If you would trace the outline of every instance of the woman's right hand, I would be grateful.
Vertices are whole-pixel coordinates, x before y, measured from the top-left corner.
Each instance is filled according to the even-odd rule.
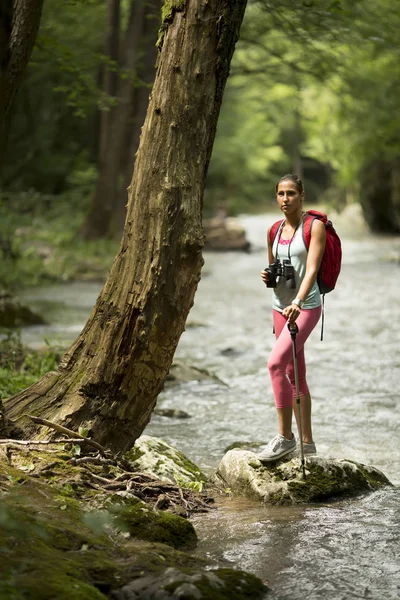
[[[266,284],[269,280],[269,275],[267,271],[266,270],[262,270],[264,271],[261,271],[261,277],[264,283]]]

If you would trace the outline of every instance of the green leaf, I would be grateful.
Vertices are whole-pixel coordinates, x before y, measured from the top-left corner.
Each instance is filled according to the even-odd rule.
[[[81,446],[78,444],[74,444],[71,450],[73,456],[80,456],[81,454]]]

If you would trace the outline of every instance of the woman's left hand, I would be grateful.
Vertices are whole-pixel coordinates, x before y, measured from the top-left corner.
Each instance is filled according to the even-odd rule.
[[[291,304],[282,311],[282,315],[287,318],[290,323],[295,322],[299,316],[301,312],[301,309],[295,304]]]

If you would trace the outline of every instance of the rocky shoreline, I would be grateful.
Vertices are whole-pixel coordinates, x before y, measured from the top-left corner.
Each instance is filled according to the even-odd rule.
[[[110,598],[117,600],[211,599],[222,600],[261,599],[268,593],[265,583],[249,573],[232,569],[222,569],[190,554],[197,543],[197,535],[189,517],[195,513],[216,510],[214,500],[227,495],[244,497],[270,504],[292,504],[324,501],[342,496],[353,497],[391,484],[381,471],[351,462],[311,458],[306,461],[307,479],[302,481],[299,457],[282,460],[267,467],[260,463],[253,452],[237,449],[227,451],[214,474],[209,480],[196,465],[175,448],[163,440],[143,435],[133,449],[120,458],[93,449],[89,440],[65,439],[49,442],[0,439],[0,547],[3,552],[0,597],[5,600],[21,597],[29,599],[50,598],[80,600]]]
[[[22,304],[18,298],[7,292],[0,292],[0,328],[15,328],[23,326],[45,324],[46,322],[42,316],[36,313],[26,306]]]
[[[316,503],[345,497],[350,498],[377,490],[383,486],[393,485],[382,472],[371,466],[348,460],[310,456],[305,459],[304,479],[300,457],[293,454],[278,461],[266,464],[261,463],[254,452],[238,449],[232,449],[225,454],[211,480],[216,489],[224,490],[228,488],[233,496],[251,499],[263,504],[286,505]]]
[[[192,462],[161,440],[143,439],[130,455],[118,460],[106,454],[92,452],[93,448],[75,440],[63,440],[57,443],[29,442],[1,439],[0,444],[0,546],[3,555],[0,594],[1,600],[49,598],[80,600],[112,598],[117,600],[199,598],[233,599],[262,598],[266,590],[265,585],[253,575],[236,570],[212,568],[204,561],[189,554],[197,542],[197,535],[188,517],[195,512],[209,510],[213,500],[207,492],[200,492],[191,484],[204,482],[205,478]],[[165,454],[153,455],[153,471],[162,465],[163,479],[151,474],[138,471],[136,466],[156,448]]]

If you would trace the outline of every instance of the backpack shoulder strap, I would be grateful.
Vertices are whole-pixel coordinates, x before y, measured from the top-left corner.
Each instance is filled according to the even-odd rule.
[[[271,247],[272,249],[274,241],[280,226],[283,222],[283,218],[282,220],[276,222],[271,226],[269,234],[269,239]]]
[[[314,215],[307,212],[304,218],[303,225],[303,240],[308,251],[310,245],[311,237],[311,232],[312,224],[317,217]]]

